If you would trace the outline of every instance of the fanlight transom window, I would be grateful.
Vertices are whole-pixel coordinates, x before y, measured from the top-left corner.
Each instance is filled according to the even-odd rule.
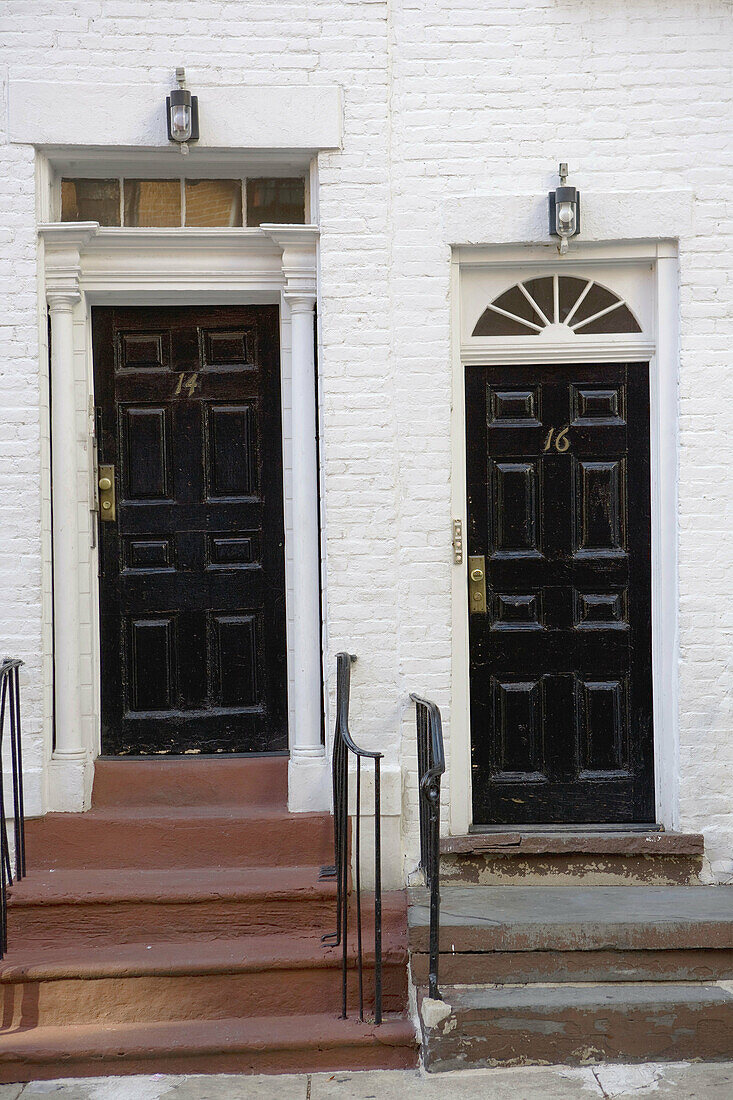
[[[494,337],[560,334],[560,328],[565,334],[590,335],[621,333],[638,333],[643,331],[626,303],[612,291],[590,279],[555,274],[522,281],[500,294],[483,312],[471,334],[475,337],[489,336]]]

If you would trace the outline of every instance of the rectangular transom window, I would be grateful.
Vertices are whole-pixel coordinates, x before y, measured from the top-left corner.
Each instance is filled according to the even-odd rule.
[[[95,221],[104,226],[143,227],[256,227],[263,223],[300,224],[305,223],[305,180],[300,177],[265,177],[244,179],[224,179],[64,178],[61,182],[61,222]]]

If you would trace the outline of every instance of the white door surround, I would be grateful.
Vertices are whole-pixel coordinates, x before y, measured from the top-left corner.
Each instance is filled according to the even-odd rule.
[[[466,492],[464,370],[472,365],[502,365],[514,363],[604,362],[641,361],[650,363],[652,540],[652,621],[655,770],[657,821],[668,829],[678,826],[678,719],[677,696],[678,638],[677,562],[678,525],[677,508],[678,266],[676,241],[647,241],[624,244],[576,244],[563,260],[548,246],[454,247],[452,258],[453,402],[452,423],[452,515],[466,524]],[[520,280],[556,273],[592,278],[616,292],[628,303],[643,328],[641,334],[584,336],[552,331],[537,337],[472,337],[473,328],[483,309],[501,292]],[[450,759],[450,830],[454,835],[468,832],[472,819],[468,623],[465,562],[453,569],[453,658]]]
[[[89,807],[94,758],[99,752],[99,637],[94,505],[93,374],[91,360],[91,308],[95,305],[213,305],[277,303],[280,307],[286,550],[286,579],[290,749],[289,806],[292,811],[327,809],[330,803],[329,767],[321,740],[322,688],[314,331],[318,227],[273,225],[244,229],[109,229],[94,223],[41,224],[44,287],[51,323],[52,452],[56,748],[50,763],[46,808],[74,812]]]

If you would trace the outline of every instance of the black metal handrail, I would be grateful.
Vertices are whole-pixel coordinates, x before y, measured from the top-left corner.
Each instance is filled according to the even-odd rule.
[[[5,658],[0,666],[0,888],[0,959],[7,950],[7,908],[8,890],[13,883],[5,806],[4,783],[2,773],[2,753],[4,738],[6,713],[9,713],[10,749],[12,769],[16,880],[21,880],[26,874],[23,777],[21,733],[19,669],[23,662],[18,659]]]
[[[426,885],[430,892],[429,962],[429,997],[442,1000],[438,984],[440,889],[439,879],[440,843],[440,797],[441,777],[445,771],[445,761],[441,714],[437,705],[415,694],[409,696],[416,706],[417,748],[419,796],[420,850],[420,867],[424,874]]]
[[[359,1019],[364,1021],[363,952],[361,891],[361,760],[366,759],[374,760],[374,948],[375,1024],[382,1023],[382,903],[381,880],[381,812],[380,763],[383,753],[361,749],[353,740],[348,729],[351,665],[357,658],[345,652],[337,654],[337,689],[336,720],[332,762],[335,864],[333,868],[325,868],[322,877],[335,877],[337,885],[337,916],[336,931],[321,937],[325,945],[342,947],[342,1019],[347,1017],[349,857],[349,751],[356,759],[356,796],[354,834],[354,853]]]

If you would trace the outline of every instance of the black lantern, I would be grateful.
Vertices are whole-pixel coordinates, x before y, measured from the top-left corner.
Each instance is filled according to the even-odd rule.
[[[568,251],[568,240],[579,233],[580,227],[580,192],[574,187],[566,185],[568,170],[566,163],[560,163],[559,168],[560,186],[553,191],[549,193],[549,233],[560,238],[558,249],[561,255]]]
[[[166,99],[168,136],[170,140],[178,144],[184,154],[188,152],[188,143],[197,141],[199,137],[198,100],[186,87],[185,69],[181,67],[176,69],[176,79],[178,83],[178,88],[174,89]]]

